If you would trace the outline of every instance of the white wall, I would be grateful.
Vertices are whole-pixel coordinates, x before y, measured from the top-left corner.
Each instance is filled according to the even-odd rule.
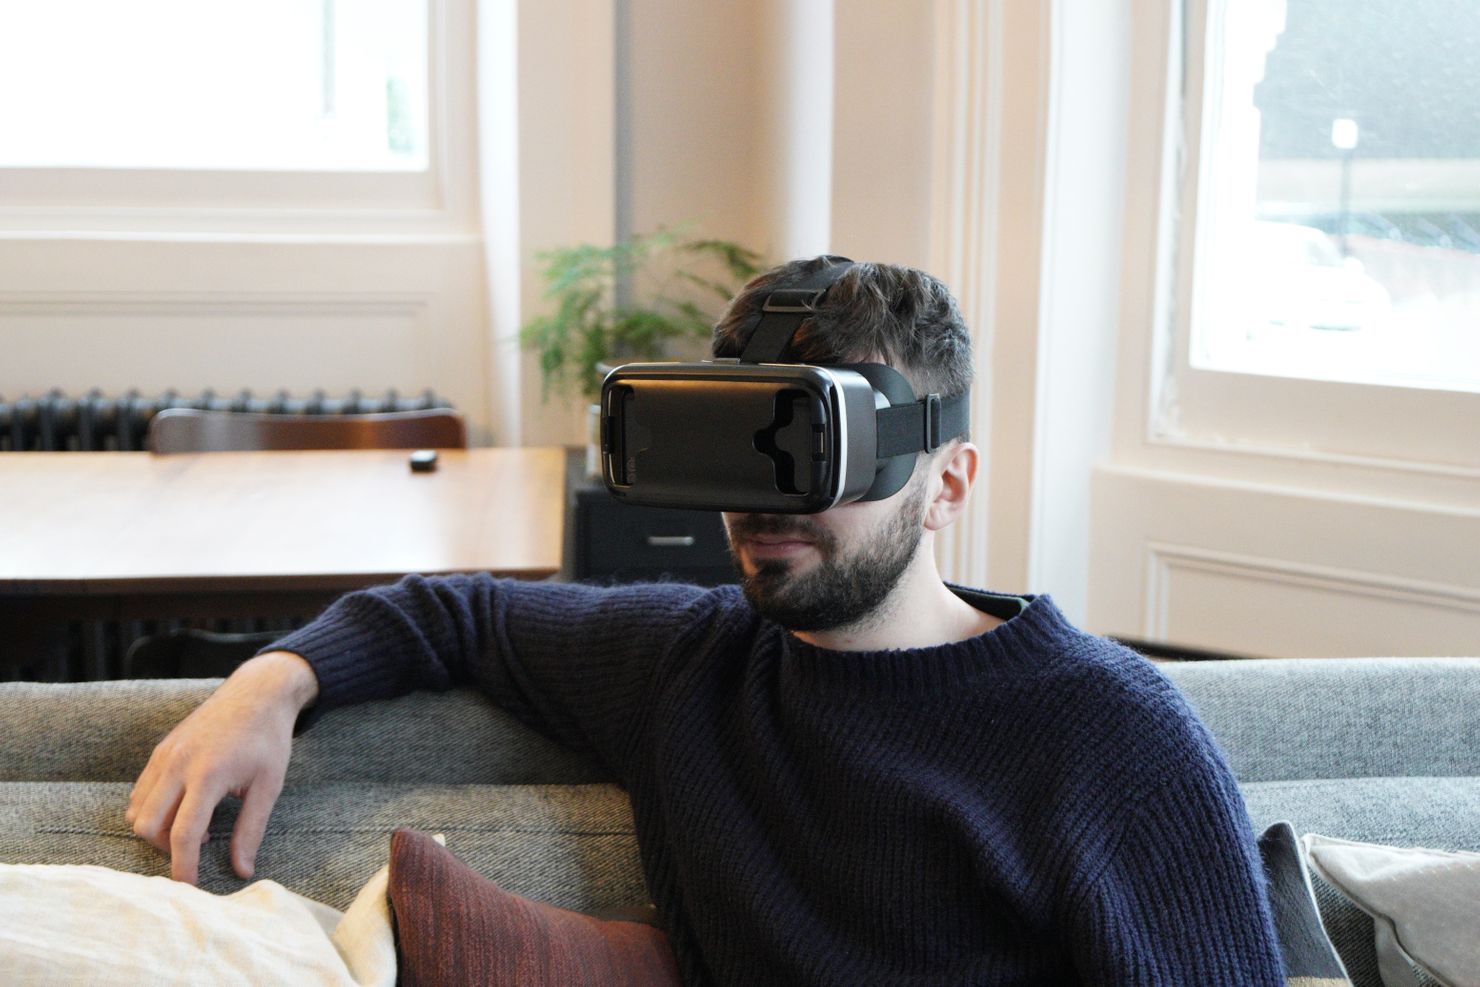
[[[537,255],[542,250],[584,242],[611,243],[616,236],[615,23],[612,3],[583,0],[518,0],[517,104],[517,166],[518,236],[489,263],[520,264],[518,307],[509,313],[521,324],[545,308]],[[579,399],[542,398],[542,386],[534,356],[527,353],[522,361],[517,443],[531,446],[573,444],[585,441],[584,404]],[[516,352],[517,325],[500,324],[493,329],[497,342],[493,358],[500,366]],[[485,189],[485,194],[507,194],[508,189]]]
[[[627,113],[630,162],[626,186],[618,190],[630,222],[630,232],[648,232],[660,226],[691,224],[695,234],[733,239],[764,251],[771,247],[763,212],[757,208],[765,165],[760,148],[760,61],[762,21],[754,5],[694,3],[689,0],[628,0],[629,48],[622,54],[630,84]]]
[[[935,50],[934,16],[929,3],[903,1],[836,0],[831,216],[832,250],[855,259],[896,263],[924,269],[929,268],[931,247]]]
[[[1062,609],[1079,623],[1086,621],[1091,590],[1089,564],[1095,533],[1091,523],[1091,481],[1093,468],[1109,456],[1112,440],[1121,266],[1119,262],[1125,170],[1130,13],[1127,0],[1102,0],[1096,4],[1059,5],[1049,27],[1050,90],[1046,113],[1042,277],[1040,285],[1036,365],[1038,409],[1032,454],[1031,533],[1025,585],[1051,592]]]
[[[57,387],[78,395],[94,387],[116,395],[135,387],[150,395],[172,387],[190,395],[209,387],[228,395],[249,387],[262,396],[284,388],[303,396],[320,387],[339,395],[359,386],[375,393],[394,386],[404,394],[432,386],[464,408],[482,408],[487,390],[478,363],[483,349],[480,248],[472,236],[441,236],[420,240],[326,242],[319,238],[224,239],[217,236],[120,238],[94,234],[80,237],[0,238],[0,393],[12,398]]]

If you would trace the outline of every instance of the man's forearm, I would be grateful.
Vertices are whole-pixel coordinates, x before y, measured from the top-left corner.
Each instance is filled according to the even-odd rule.
[[[487,653],[492,580],[475,575],[434,577],[406,576],[397,583],[346,593],[310,623],[272,642],[258,657],[290,655],[295,660],[284,667],[295,672],[278,684],[292,686],[294,695],[307,701],[296,731],[306,730],[329,710],[366,701],[392,698],[417,689],[446,690],[464,673],[473,653]],[[304,670],[314,680],[310,683],[301,674]]]
[[[618,751],[643,700],[653,663],[677,631],[690,606],[709,594],[704,589],[681,584],[604,587],[498,579],[487,572],[430,576],[408,575],[395,583],[346,594],[308,624],[271,643],[262,654],[283,650],[306,659],[317,679],[318,694],[296,724],[300,734],[330,710],[367,701],[391,699],[415,690],[442,691],[459,685],[476,688],[531,726],[575,749],[594,747]]]

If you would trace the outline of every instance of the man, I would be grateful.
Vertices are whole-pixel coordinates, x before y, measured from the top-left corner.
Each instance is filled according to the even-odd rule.
[[[610,588],[494,580],[486,576],[416,577],[344,597],[318,619],[244,665],[160,744],[133,790],[127,815],[136,833],[172,854],[175,878],[194,881],[199,844],[215,805],[229,792],[244,798],[231,849],[235,870],[247,877],[285,773],[292,735],[332,707],[424,689],[473,684],[536,729],[600,759],[631,794],[646,882],[688,984],[1146,984],[1257,987],[1284,983],[1257,853],[1237,785],[1214,742],[1172,685],[1141,657],[1072,627],[1048,598],[992,594],[945,584],[934,566],[933,538],[961,513],[979,466],[978,448],[961,437],[919,457],[908,484],[891,497],[807,515],[725,514],[725,524],[744,589],[663,584]],[[949,291],[929,275],[903,268],[858,263],[836,282],[791,344],[791,360],[822,365],[882,360],[904,374],[919,395],[964,393],[971,381],[970,341]],[[745,286],[715,330],[715,356],[737,356],[759,321],[763,298],[816,272],[823,258],[778,267]]]

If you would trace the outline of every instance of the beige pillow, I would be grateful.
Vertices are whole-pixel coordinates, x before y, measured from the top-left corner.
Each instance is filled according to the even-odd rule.
[[[1311,867],[1374,920],[1379,971],[1386,987],[1416,987],[1436,981],[1446,987],[1480,987],[1480,853],[1383,846],[1306,833],[1301,841]]]
[[[64,984],[117,985],[195,985],[221,983],[393,987],[396,979],[396,955],[387,899],[388,867],[379,869],[344,913],[293,893],[273,881],[257,881],[230,895],[217,895],[162,877],[150,877],[95,866],[0,864],[0,962],[7,987],[47,987]]]

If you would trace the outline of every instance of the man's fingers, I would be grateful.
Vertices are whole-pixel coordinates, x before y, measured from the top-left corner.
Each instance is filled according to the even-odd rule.
[[[146,802],[156,783],[158,775],[157,763],[159,759],[157,753],[151,757],[132,788],[129,796],[128,805],[125,816],[127,823],[132,824]]]
[[[212,814],[223,793],[216,792],[212,789],[195,786],[187,790],[176,814],[169,838],[169,848],[172,860],[172,878],[192,885],[197,882],[198,862],[202,837],[206,834]]]
[[[231,854],[234,871],[239,877],[246,879],[253,877],[256,856],[262,842],[268,820],[276,799],[281,790],[281,782],[274,784],[264,780],[259,780],[246,791],[233,833],[231,848]]]
[[[177,780],[160,780],[149,792],[135,812],[132,827],[136,834],[160,850],[165,851],[169,849],[167,837],[177,808],[183,793],[183,784]]]

